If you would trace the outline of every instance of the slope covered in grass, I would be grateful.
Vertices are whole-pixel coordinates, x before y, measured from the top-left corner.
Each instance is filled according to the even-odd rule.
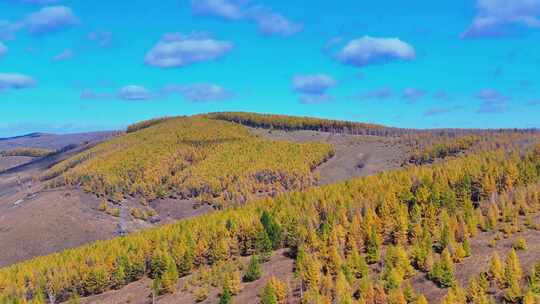
[[[313,185],[316,179],[312,171],[316,166],[332,155],[333,149],[330,145],[317,143],[302,144],[279,141],[272,141],[252,135],[246,127],[228,122],[192,117],[181,117],[162,120],[154,124],[103,143],[54,166],[45,174],[45,178],[54,178],[52,185],[81,185],[85,190],[101,195],[105,195],[115,200],[121,200],[124,195],[132,195],[151,200],[168,196],[177,196],[181,198],[194,198],[222,206],[230,202],[242,203],[262,193],[271,195],[288,190],[300,190]]]

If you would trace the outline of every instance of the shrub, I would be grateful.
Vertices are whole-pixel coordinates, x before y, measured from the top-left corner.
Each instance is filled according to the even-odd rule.
[[[525,239],[524,238],[520,238],[516,240],[516,242],[511,246],[516,250],[526,250],[527,248],[527,243]]]

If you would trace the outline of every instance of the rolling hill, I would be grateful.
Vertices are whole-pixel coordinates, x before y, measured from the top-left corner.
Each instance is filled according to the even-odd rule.
[[[153,303],[232,303],[328,303],[533,303],[540,285],[540,251],[535,244],[540,241],[540,148],[535,130],[406,130],[375,125],[310,118],[243,113],[211,113],[201,115],[150,120],[130,126],[126,134],[83,149],[40,171],[38,196],[50,193],[72,193],[63,199],[66,204],[86,191],[86,201],[78,200],[98,215],[141,224],[148,223],[141,231],[36,258],[0,269],[0,303]],[[160,206],[184,206],[189,201],[209,204],[223,210],[193,214],[190,218],[157,227],[133,211],[135,205],[162,216]],[[131,208],[131,215],[121,215],[126,206]],[[25,208],[41,208],[28,202]]]

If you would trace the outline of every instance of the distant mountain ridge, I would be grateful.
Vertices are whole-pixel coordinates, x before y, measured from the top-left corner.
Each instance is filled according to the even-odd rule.
[[[60,149],[69,145],[78,145],[85,142],[101,141],[121,133],[118,131],[103,131],[99,132],[91,132],[67,134],[56,134],[36,132],[18,136],[4,138],[0,138],[0,151],[24,147],[27,148]]]

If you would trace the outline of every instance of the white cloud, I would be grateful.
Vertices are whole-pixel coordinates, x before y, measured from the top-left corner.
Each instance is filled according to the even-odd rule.
[[[415,49],[411,45],[396,38],[377,38],[366,36],[361,38],[350,41],[338,54],[338,58],[342,63],[359,67],[363,66],[372,65],[385,64],[392,61],[399,60],[409,61],[415,59],[416,55]]]
[[[181,95],[186,99],[192,102],[200,102],[221,101],[230,99],[234,97],[234,93],[226,89],[219,85],[207,83],[198,83],[200,84],[178,85],[171,85],[166,87],[163,91],[167,94],[173,93],[177,93]]]
[[[424,90],[415,88],[407,88],[403,90],[403,92],[402,97],[410,102],[414,102],[419,99],[425,96],[426,94],[426,92]]]
[[[154,98],[154,96],[151,91],[142,86],[134,85],[129,85],[121,88],[118,93],[118,98],[125,100],[135,101],[138,100],[149,100],[153,98]]]
[[[47,6],[36,12],[27,15],[23,22],[26,29],[32,34],[39,35],[49,33],[56,32],[79,23],[78,17],[72,12],[71,8],[64,6]]]
[[[241,19],[244,15],[243,9],[242,5],[243,3],[239,1],[221,0],[192,0],[191,3],[193,12],[196,14],[201,15],[215,16],[230,20],[236,20]]]
[[[335,99],[333,97],[327,94],[301,94],[299,98],[300,103],[307,104],[313,104],[327,102],[332,101]]]
[[[311,75],[298,75],[293,77],[292,84],[294,91],[300,94],[299,99],[301,103],[309,104],[325,102],[333,100],[333,97],[327,94],[327,92],[330,88],[335,87],[337,83],[331,76],[324,74],[313,74]]]
[[[296,92],[308,94],[323,94],[330,88],[335,86],[336,82],[331,76],[324,74],[316,74],[312,75],[298,75],[293,77],[293,87]]]
[[[462,38],[502,37],[512,33],[512,27],[517,26],[532,28],[540,28],[540,19],[537,17],[540,16],[540,0],[477,0],[477,14],[472,23],[461,35]]]
[[[0,90],[15,89],[24,89],[33,87],[37,84],[35,80],[27,75],[11,73],[0,73]]]
[[[113,41],[113,33],[109,31],[108,31],[99,30],[88,33],[87,38],[88,40],[96,42],[99,47],[105,48],[111,46],[111,45]]]
[[[205,37],[196,37],[184,36],[180,34],[167,34],[146,54],[145,63],[152,66],[163,68],[182,67],[196,63],[214,60],[223,56],[233,48],[233,43],[226,41],[220,41]]]
[[[74,54],[72,50],[70,49],[65,49],[60,53],[54,56],[53,59],[55,62],[62,61],[68,60],[73,58]]]
[[[483,102],[480,107],[477,111],[477,113],[483,114],[498,113],[502,113],[508,110],[508,102],[511,98],[504,95],[498,91],[490,88],[486,88],[478,92],[475,97]]]
[[[280,14],[273,12],[268,9],[260,7],[252,10],[250,14],[250,18],[256,23],[260,32],[265,35],[271,35],[290,36],[300,32],[304,27],[300,24],[292,21]]]
[[[275,12],[268,7],[260,6],[249,6],[249,0],[192,0],[191,5],[193,13],[197,15],[203,15],[216,17],[231,21],[237,21],[242,20],[251,22],[255,24],[261,34],[266,35],[290,36],[299,32],[303,29],[303,25],[291,20],[279,13]]]

